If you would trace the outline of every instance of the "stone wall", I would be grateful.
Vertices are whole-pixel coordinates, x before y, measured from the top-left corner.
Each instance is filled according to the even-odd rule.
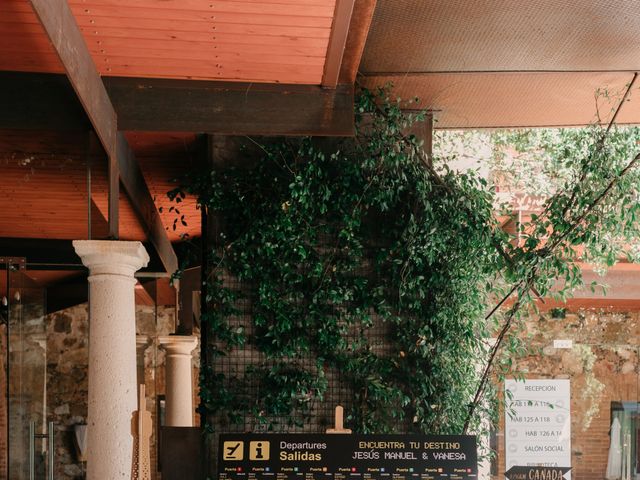
[[[601,480],[605,477],[610,439],[609,435],[611,402],[622,401],[638,402],[639,349],[640,343],[640,313],[612,313],[593,311],[567,312],[565,318],[555,318],[549,313],[529,319],[525,327],[532,353],[518,362],[518,366],[527,378],[554,378],[571,380],[572,480]],[[498,440],[499,451],[498,458],[499,475],[494,478],[503,478],[504,464],[504,439],[502,422]],[[573,349],[553,349],[553,339],[573,339]]]

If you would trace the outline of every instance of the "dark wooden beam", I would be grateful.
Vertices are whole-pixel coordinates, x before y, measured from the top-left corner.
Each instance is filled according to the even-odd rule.
[[[134,154],[123,134],[119,132],[117,136],[117,167],[120,173],[120,179],[139,218],[147,236],[158,254],[167,272],[172,273],[178,269],[178,261],[151,194],[146,183],[139,165],[135,158]]]
[[[108,157],[109,185],[109,238],[118,238],[119,179],[121,180],[144,229],[168,272],[173,273],[178,267],[177,258],[173,250],[139,166],[126,139],[118,130],[116,113],[72,12],[66,0],[29,0],[56,51],[65,69],[67,76],[81,103]]]
[[[119,124],[122,130],[143,131],[173,131],[238,135],[293,136],[309,135],[322,136],[352,136],[354,132],[354,114],[353,109],[354,93],[352,85],[340,85],[334,90],[324,89],[318,86],[261,84],[247,84],[227,82],[125,78],[103,78],[119,116]]]
[[[46,270],[54,266],[59,270],[68,269],[85,269],[81,261],[75,252],[71,240],[48,240],[25,238],[0,238],[0,255],[5,256],[18,257],[22,257],[26,258],[28,268],[33,269]]]
[[[86,132],[91,126],[83,108],[65,75],[51,74],[39,74],[15,72],[0,72],[0,129],[56,130]]]
[[[337,0],[335,6],[332,28],[326,56],[322,81],[322,86],[326,88],[335,88],[338,83],[340,73],[352,16],[355,0]]]
[[[433,153],[433,114],[429,112],[425,115],[425,120],[421,122],[417,122],[412,125],[408,133],[417,136],[415,137],[423,142],[423,149],[430,160]]]
[[[109,156],[108,159],[108,237],[112,239],[119,239],[119,217],[120,177],[118,166],[119,162],[116,156]]]
[[[86,269],[75,252],[71,240],[63,240],[28,238],[14,238],[0,237],[0,256],[7,257],[26,257],[27,268],[34,270],[82,270]],[[164,271],[164,267],[156,251],[146,242],[145,247],[149,253],[150,259],[148,266],[140,270],[139,275],[143,276],[152,272]]]
[[[324,89],[318,86],[234,83],[225,82],[103,77],[104,82],[117,114],[119,130],[128,131],[206,132],[233,135],[298,136],[304,135],[323,136],[352,136],[354,132],[354,91],[352,85],[338,85],[336,89]],[[29,129],[86,130],[88,121],[74,95],[73,90],[63,75],[32,73],[0,72],[0,128]]]
[[[434,123],[433,114],[429,113],[422,124],[422,131],[419,137],[424,141],[423,148],[429,159],[431,159],[433,154],[433,127]]]
[[[46,287],[46,313],[49,314],[81,304],[88,301],[88,290],[87,275],[84,274],[78,277],[74,277]]]
[[[138,279],[138,285],[145,291],[145,295],[150,299],[153,305],[157,305],[157,284],[158,278],[146,278],[142,277]]]
[[[116,145],[117,117],[83,37],[70,8],[65,0],[29,0],[33,9],[53,46],[79,99],[97,134],[108,156],[114,156]]]
[[[346,84],[352,84],[355,82],[358,70],[360,64],[376,5],[376,0],[355,0],[354,9],[352,15],[340,73],[339,83]]]
[[[192,335],[194,327],[194,291],[200,291],[202,282],[201,279],[201,267],[193,267],[195,268],[185,269],[182,274],[179,281],[179,296],[178,323],[177,334],[184,335]]]

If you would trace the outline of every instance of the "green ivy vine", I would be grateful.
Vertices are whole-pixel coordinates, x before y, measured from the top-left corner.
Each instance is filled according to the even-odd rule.
[[[452,433],[462,430],[467,404],[474,390],[477,366],[472,360],[485,354],[487,331],[483,316],[493,276],[504,262],[493,245],[498,231],[493,213],[492,194],[485,181],[474,174],[456,174],[445,167],[434,177],[417,138],[403,135],[414,121],[424,121],[424,114],[404,115],[399,102],[390,102],[387,91],[361,93],[356,108],[357,137],[338,142],[309,139],[279,142],[263,147],[264,158],[247,168],[232,167],[193,175],[169,196],[178,200],[188,194],[197,195],[203,208],[224,220],[221,239],[211,253],[212,274],[206,284],[207,302],[212,306],[202,321],[210,336],[210,364],[201,372],[201,405],[210,416],[224,415],[229,422],[239,421],[248,411],[260,422],[269,423],[275,417],[308,413],[327,391],[327,371],[339,371],[348,381],[353,395],[347,423],[359,432],[390,432],[406,421],[413,431]],[[218,357],[232,355],[234,349],[248,343],[264,355],[265,362],[225,377],[213,367]],[[239,300],[249,299],[253,307],[250,333],[237,321]],[[372,344],[369,331],[383,323],[388,333],[384,353]],[[249,290],[241,292],[228,286],[225,277],[238,278]],[[315,357],[314,368],[305,367],[302,358]],[[248,395],[251,384],[259,395]]]

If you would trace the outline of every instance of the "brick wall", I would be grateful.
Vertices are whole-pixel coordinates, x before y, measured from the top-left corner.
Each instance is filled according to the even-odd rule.
[[[526,331],[532,350],[539,350],[518,361],[518,365],[527,378],[567,378],[571,380],[572,462],[572,480],[601,480],[605,477],[610,439],[609,435],[611,402],[622,401],[638,401],[638,390],[640,327],[640,313],[610,313],[599,311],[569,312],[565,318],[554,318],[549,314],[533,317],[527,321]],[[504,478],[504,417],[500,427],[498,443],[499,447],[498,458],[499,474],[493,478]],[[565,350],[553,348],[553,339],[573,339],[573,348]]]

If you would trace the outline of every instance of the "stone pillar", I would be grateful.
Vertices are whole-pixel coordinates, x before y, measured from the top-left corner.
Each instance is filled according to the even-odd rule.
[[[134,290],[135,280],[134,273],[148,263],[149,257],[141,242],[111,241],[74,241],[73,245],[83,264],[89,268],[89,286],[90,298],[87,450],[87,480],[127,480],[131,478],[133,454],[132,415],[137,409],[135,302]]]
[[[166,352],[165,363],[166,378],[165,383],[166,404],[165,411],[165,426],[189,427],[193,426],[193,395],[192,372],[192,357],[191,353],[197,344],[197,336],[188,336],[172,335],[159,337],[159,342]]]

